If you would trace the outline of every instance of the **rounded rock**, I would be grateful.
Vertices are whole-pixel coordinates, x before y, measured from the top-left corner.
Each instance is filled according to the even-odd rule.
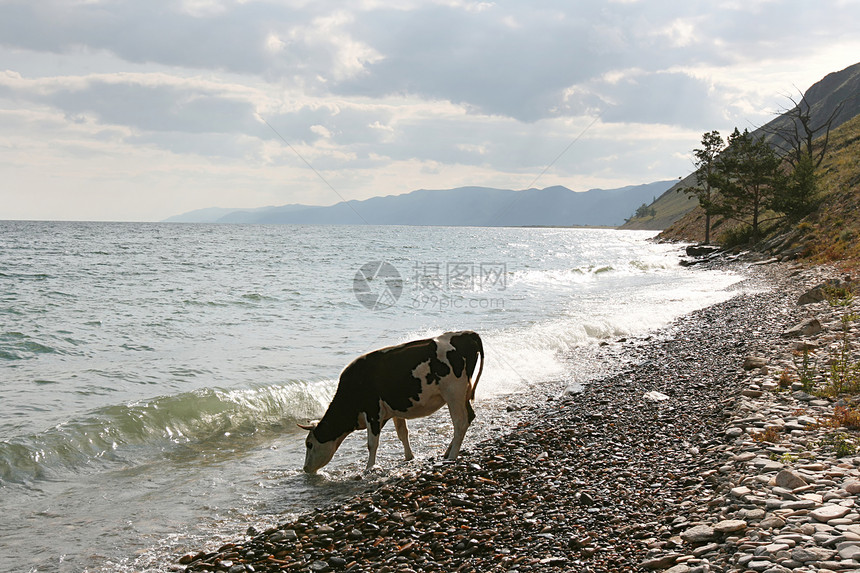
[[[713,528],[714,532],[720,535],[725,535],[729,533],[737,532],[745,530],[747,527],[746,521],[742,520],[725,520],[716,524]]]
[[[703,524],[692,527],[681,533],[680,535],[683,540],[689,543],[704,543],[716,539],[717,535],[713,527]]]
[[[850,512],[850,508],[838,505],[828,504],[812,510],[809,515],[814,519],[820,522],[824,522],[825,523],[835,519],[842,518]]]

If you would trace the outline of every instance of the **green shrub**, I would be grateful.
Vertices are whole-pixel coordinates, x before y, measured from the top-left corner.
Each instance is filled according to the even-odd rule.
[[[742,225],[725,231],[721,234],[718,242],[726,248],[749,245],[752,242],[754,234],[752,226],[747,225]]]

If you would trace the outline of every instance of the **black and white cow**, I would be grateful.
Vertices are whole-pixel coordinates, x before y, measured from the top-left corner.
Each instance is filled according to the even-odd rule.
[[[356,430],[367,429],[368,471],[374,466],[381,429],[388,420],[393,418],[398,437],[403,444],[406,459],[411,460],[413,456],[408,440],[406,420],[430,415],[447,403],[454,429],[453,438],[444,456],[451,461],[457,457],[467,429],[475,416],[471,404],[484,362],[482,341],[477,333],[468,331],[446,333],[431,339],[423,339],[381,349],[360,356],[347,366],[341,374],[335,395],[322,419],[316,425],[300,427],[309,430],[304,472],[314,473],[329,462],[346,436]],[[471,380],[480,355],[481,364],[473,384]]]

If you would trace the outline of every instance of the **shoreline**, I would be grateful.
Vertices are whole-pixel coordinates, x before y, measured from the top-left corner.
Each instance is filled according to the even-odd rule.
[[[812,310],[821,313],[828,309],[797,306],[798,295],[821,282],[828,269],[798,271],[799,267],[779,264],[750,268],[742,284],[765,285],[761,292],[745,293],[683,317],[650,337],[612,342],[600,358],[620,362],[617,372],[588,381],[579,393],[543,397],[545,401],[521,407],[515,430],[473,445],[453,463],[427,463],[399,477],[373,485],[364,493],[341,501],[221,547],[218,551],[185,555],[176,571],[318,571],[596,571],[669,570],[673,573],[716,571],[812,571],[824,568],[860,568],[860,524],[857,533],[857,560],[819,545],[815,537],[829,543],[839,535],[825,536],[814,525],[855,527],[827,521],[851,519],[854,495],[830,478],[837,464],[845,477],[860,479],[859,463],[783,463],[769,459],[775,445],[752,438],[773,423],[772,405],[794,397],[770,391],[780,372],[743,369],[749,355],[762,356],[767,364],[789,367],[792,343],[781,335]],[[787,491],[805,507],[783,507],[786,487],[768,485],[781,469],[796,473],[822,500],[799,499],[808,493]],[[827,504],[822,483],[847,511],[822,522],[809,515]],[[781,425],[802,438],[813,429],[796,421],[805,414],[788,413]],[[779,519],[788,538],[772,544]],[[826,416],[827,406],[819,403],[817,413]],[[814,482],[815,470],[826,476]]]

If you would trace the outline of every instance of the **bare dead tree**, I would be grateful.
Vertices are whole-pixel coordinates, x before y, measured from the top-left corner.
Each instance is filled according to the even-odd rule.
[[[798,90],[800,98],[786,96],[794,106],[783,110],[778,114],[786,119],[786,124],[760,128],[771,137],[771,143],[791,166],[796,168],[805,157],[810,159],[814,167],[818,167],[826,155],[831,127],[844,105],[846,100],[839,102],[827,116],[816,123],[813,118],[812,107],[805,95]],[[820,143],[815,142],[821,137]]]

